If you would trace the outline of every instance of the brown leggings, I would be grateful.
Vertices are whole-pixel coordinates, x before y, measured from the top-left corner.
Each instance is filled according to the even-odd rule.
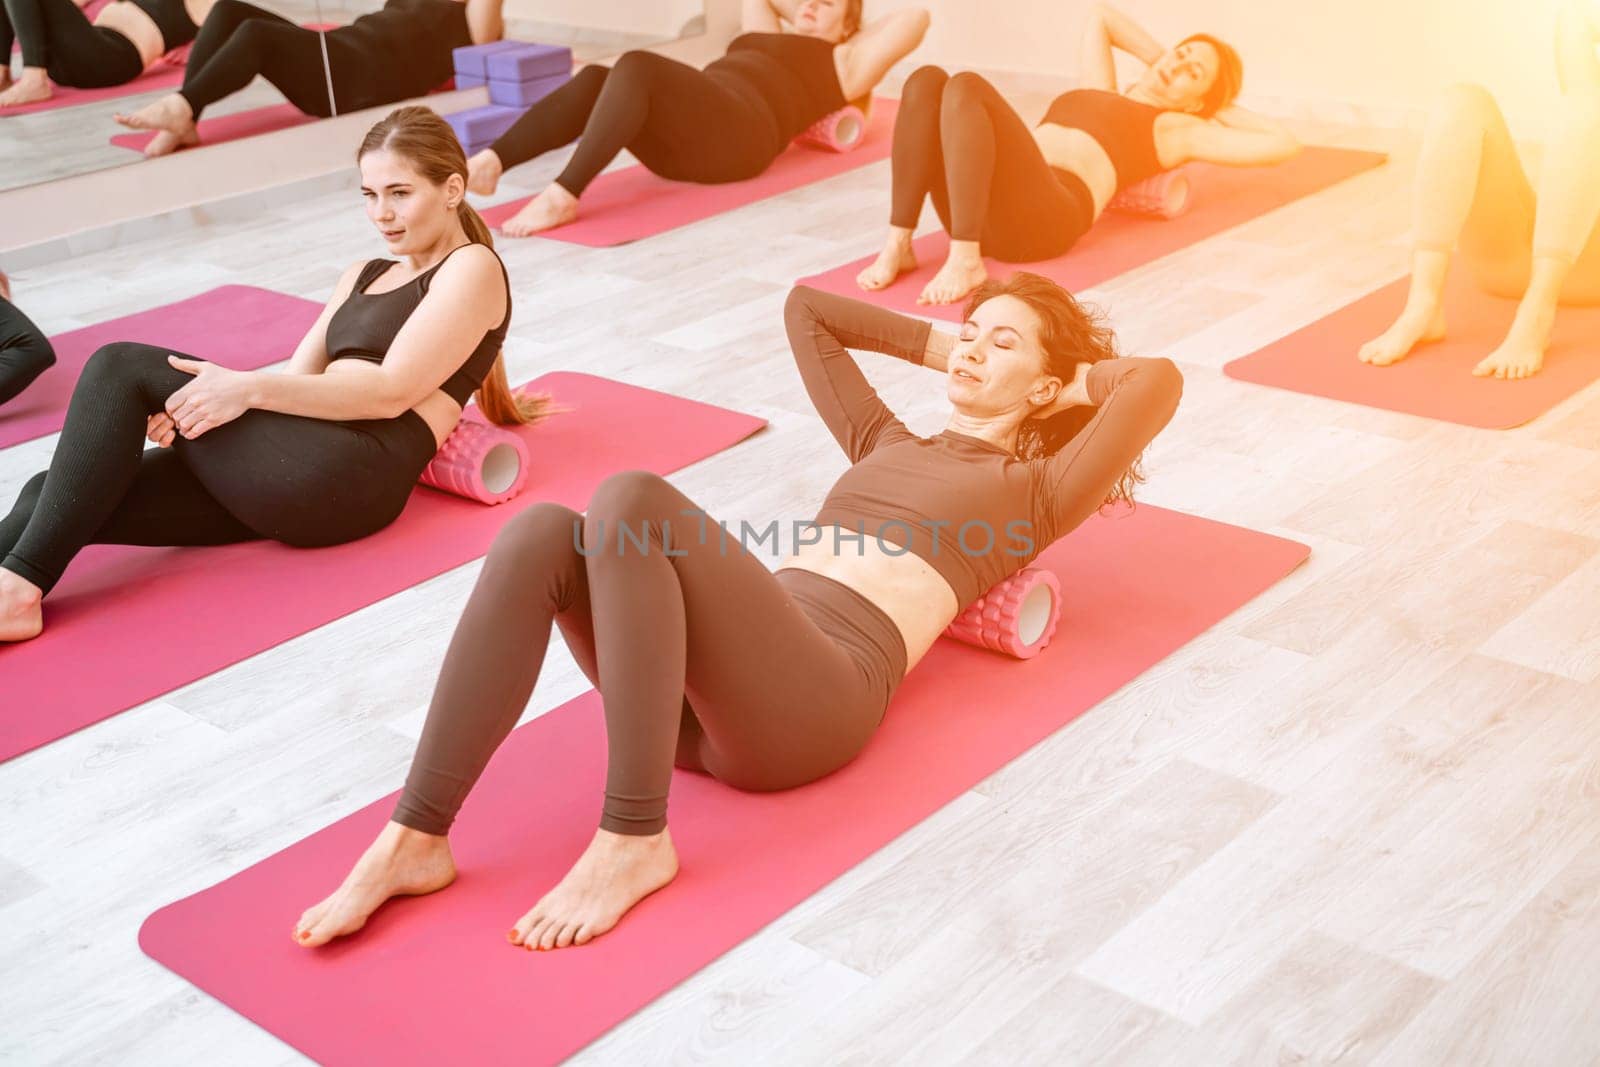
[[[587,516],[551,503],[536,504],[509,522],[498,535],[449,647],[414,762],[392,819],[423,832],[444,835],[495,750],[518,722],[536,683],[554,620],[580,667],[603,696],[610,758],[600,827],[621,834],[655,834],[664,828],[672,766],[703,771],[741,790],[770,791],[795,787],[831,773],[855,758],[877,726],[907,667],[904,642],[890,617],[850,588],[805,570],[768,571],[731,529],[724,542],[716,523],[662,478],[645,472],[628,472],[608,478],[595,492]]]

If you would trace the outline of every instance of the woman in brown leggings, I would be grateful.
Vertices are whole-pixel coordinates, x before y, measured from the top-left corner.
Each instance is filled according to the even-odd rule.
[[[518,921],[507,937],[520,947],[546,949],[584,943],[610,929],[639,900],[669,883],[678,870],[665,816],[673,766],[704,772],[741,790],[782,790],[819,779],[854,759],[871,737],[901,680],[961,610],[1111,500],[1129,498],[1141,452],[1176,410],[1182,379],[1168,360],[1114,358],[1113,338],[1061,288],[1037,275],[1022,274],[974,293],[958,337],[931,331],[929,323],[803,287],[792,292],[785,312],[791,344],[810,399],[853,463],[831,491],[795,554],[776,574],[667,481],[639,471],[615,475],[600,486],[585,515],[551,504],[537,504],[508,523],[494,544],[449,649],[406,787],[389,823],[337,891],[302,915],[293,936],[306,947],[355,931],[386,898],[441,890],[456,874],[446,835],[466,795],[528,704],[553,622],[604,701],[610,759],[599,830],[570,873]],[[945,431],[926,439],[912,433],[882,404],[845,348],[889,354],[943,373],[954,412]]]

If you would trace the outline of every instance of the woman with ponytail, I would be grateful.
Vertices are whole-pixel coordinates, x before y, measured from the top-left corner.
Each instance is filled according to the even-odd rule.
[[[76,554],[91,542],[161,546],[216,545],[265,538],[308,548],[343,543],[376,533],[399,516],[420,473],[456,425],[474,392],[485,415],[500,424],[530,423],[545,414],[544,399],[511,395],[499,353],[511,317],[509,283],[485,225],[464,199],[466,160],[448,124],[424,107],[399,108],[371,129],[357,154],[368,215],[397,260],[376,259],[353,265],[341,276],[332,299],[292,355],[284,373],[240,372],[154,346],[127,342],[107,345],[91,356],[76,387],[50,468],[29,481],[0,528],[0,641],[27,640],[42,631],[42,601]]]

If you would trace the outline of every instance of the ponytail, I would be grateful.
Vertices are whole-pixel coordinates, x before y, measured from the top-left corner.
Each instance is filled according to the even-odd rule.
[[[490,370],[473,396],[482,414],[497,426],[534,424],[560,409],[555,407],[548,394],[514,393],[509,386],[502,353],[497,352]],[[487,224],[472,206],[464,198],[457,206],[458,219],[470,242],[493,248],[492,234]]]
[[[357,159],[376,149],[390,149],[410,161],[425,178],[441,185],[452,175],[466,176],[468,170],[464,151],[448,123],[429,108],[414,105],[396,109],[370,129],[357,152]],[[513,393],[509,386],[502,353],[497,353],[489,372],[474,395],[482,414],[498,426],[532,424],[559,410],[547,394]],[[464,198],[456,207],[459,222],[470,242],[493,248],[492,232],[476,210]]]

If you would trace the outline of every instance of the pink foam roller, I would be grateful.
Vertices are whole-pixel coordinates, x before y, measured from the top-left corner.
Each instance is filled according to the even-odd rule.
[[[529,462],[528,448],[522,437],[507,430],[470,418],[463,418],[422,473],[419,481],[430,487],[491,505],[501,504],[517,496],[526,485]]]
[[[794,139],[798,142],[836,152],[845,152],[854,148],[862,142],[867,123],[866,115],[859,107],[849,105],[823,117]]]
[[[1188,210],[1193,195],[1189,176],[1181,168],[1163,172],[1129,186],[1118,192],[1107,207],[1124,213],[1166,219],[1176,218]]]
[[[1039,654],[1050,642],[1059,621],[1060,587],[1056,575],[1050,570],[1028,567],[999,583],[967,608],[945,631],[946,636],[965,643],[1001,652],[1019,659],[1029,659]]]

